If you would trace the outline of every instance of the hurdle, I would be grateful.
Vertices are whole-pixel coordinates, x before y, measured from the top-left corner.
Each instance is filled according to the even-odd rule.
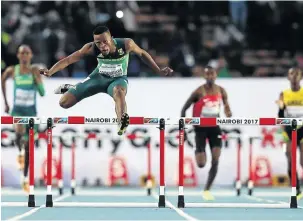
[[[236,195],[239,196],[241,195],[242,182],[241,181],[241,162],[242,144],[241,135],[228,135],[224,134],[218,137],[224,141],[231,140],[236,140],[237,142],[236,160],[237,164],[236,169],[236,185],[235,183],[236,191]]]
[[[240,118],[236,119],[226,118],[192,118],[190,119],[180,119],[179,122],[179,181],[178,204],[177,202],[179,208],[191,207],[194,208],[216,208],[220,207],[231,208],[298,208],[296,194],[296,172],[297,130],[297,125],[303,125],[303,119],[289,118],[288,119],[282,118],[246,118],[242,119]],[[262,204],[258,203],[254,204],[232,203],[185,203],[184,193],[183,188],[183,170],[184,162],[183,164],[184,154],[183,155],[184,147],[184,125],[188,125],[186,124],[204,126],[229,125],[261,125],[265,126],[282,125],[290,125],[292,128],[292,136],[291,165],[292,165],[291,170],[292,177],[291,181],[291,185],[290,204],[273,203],[269,204]],[[253,145],[250,145],[251,150]],[[249,178],[253,180],[252,176]],[[251,161],[252,155],[249,160]],[[240,145],[237,146],[240,148]],[[251,167],[250,170],[251,173]]]
[[[70,206],[74,203],[64,203],[54,202],[52,196],[52,129],[54,125],[65,124],[83,124],[116,125],[119,121],[115,118],[97,118],[99,117],[89,118],[81,116],[63,117],[48,118],[34,117],[21,117],[1,116],[1,124],[29,124],[30,129],[29,130],[29,160],[30,168],[29,166],[30,194],[29,192],[27,207],[35,207],[34,180],[34,124],[47,124],[47,184],[46,207],[51,207]],[[97,207],[140,207],[144,208],[149,207],[154,208],[166,206],[165,201],[165,177],[164,172],[165,158],[164,153],[165,155],[165,130],[166,120],[163,118],[130,117],[130,125],[158,125],[160,132],[160,177],[159,196],[158,203],[133,203],[129,202],[117,203],[95,203],[94,205]],[[13,206],[23,206],[25,203],[11,202],[5,202],[0,205]],[[88,205],[91,206],[91,203],[81,202],[83,203],[77,203],[77,206],[84,206]]]
[[[252,196],[251,195],[253,194],[254,184],[255,179],[254,174],[255,173],[253,163],[253,144],[255,140],[259,140],[262,138],[260,137],[254,136],[256,137],[250,137],[249,140],[249,172],[248,170],[249,177],[247,186],[248,188],[248,195]]]
[[[104,140],[108,138],[111,138],[112,136],[105,135],[101,135],[94,133],[89,133],[87,134],[80,134],[71,136],[71,141],[72,139],[71,146],[71,179],[70,184],[71,194],[74,195],[76,194],[76,176],[75,167],[76,161],[75,163],[76,145],[77,147],[76,140],[79,139],[89,139]],[[126,138],[130,140],[134,140],[140,138],[144,139],[146,141],[147,153],[147,171],[145,187],[147,192],[148,197],[149,196],[151,195],[152,187],[152,181],[151,176],[152,178],[151,161],[151,137],[147,135],[127,134],[125,134],[125,138]],[[63,141],[66,141],[67,139],[58,135],[53,135],[53,137],[59,138],[59,155],[58,153],[59,158],[58,163],[59,161],[58,172],[58,185],[59,195],[63,195],[64,190],[63,179],[63,169],[62,171],[63,163],[62,157],[63,155]]]
[[[236,195],[239,196],[241,195],[242,184],[241,173],[242,145],[242,140],[243,136],[240,134],[235,134],[231,135],[222,133],[224,134],[222,134],[217,137],[223,141],[225,141],[236,140],[237,144],[236,151],[236,179],[235,177],[236,182],[235,185]],[[188,139],[189,135],[186,135],[184,129],[184,123],[183,119],[179,119],[179,135],[177,135],[178,140],[180,136],[184,136],[184,140],[185,138],[185,134]],[[179,144],[182,143],[183,145],[179,145],[179,162],[181,162],[181,159],[184,157],[184,142],[179,140]],[[180,175],[179,173],[179,178],[178,182],[183,182],[185,181],[180,180],[181,175],[182,173],[183,167],[180,167],[180,163],[179,166],[179,171],[181,170]],[[183,185],[183,183],[180,185],[178,185],[182,187],[181,188],[180,192],[182,193]],[[182,195],[180,197],[182,202]]]

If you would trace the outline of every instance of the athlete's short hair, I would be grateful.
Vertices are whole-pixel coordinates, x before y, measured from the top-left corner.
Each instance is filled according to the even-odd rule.
[[[98,26],[94,29],[93,34],[93,35],[97,35],[102,34],[106,32],[110,33],[110,32],[108,28],[109,27],[103,26]]]
[[[21,44],[17,49],[17,52],[18,54],[21,48],[25,48],[29,49],[31,53],[33,53],[32,49],[29,45],[25,44]]]
[[[215,70],[212,66],[208,65],[207,66],[206,64],[205,69]]]

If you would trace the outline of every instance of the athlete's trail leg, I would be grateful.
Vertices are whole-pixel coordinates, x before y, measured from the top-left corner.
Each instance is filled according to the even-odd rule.
[[[67,109],[73,106],[78,102],[76,98],[72,93],[66,92],[61,98],[59,102],[60,106],[65,109]]]
[[[23,174],[25,178],[26,177],[28,176],[29,160],[29,146],[28,141],[27,144],[26,142],[24,146],[25,148],[25,162]]]
[[[24,191],[29,192],[29,182],[28,177],[29,161],[29,145],[27,141],[24,146],[25,150],[25,162],[24,166],[23,175],[22,187]]]
[[[118,85],[113,88],[113,98],[115,102],[115,109],[117,117],[120,122],[121,119],[123,114],[127,112],[127,108],[125,98],[127,90],[127,89],[121,86]]]
[[[221,154],[221,148],[217,147],[213,147],[215,148],[212,148],[212,164],[210,169],[208,178],[207,183],[205,187],[205,191],[210,190],[211,187],[216,176],[218,170],[219,158]]]

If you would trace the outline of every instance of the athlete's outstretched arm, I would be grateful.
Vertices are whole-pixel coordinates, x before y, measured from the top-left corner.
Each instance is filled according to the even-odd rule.
[[[158,74],[161,75],[169,75],[174,71],[168,67],[166,67],[162,69],[160,69],[156,63],[150,55],[150,54],[143,49],[138,46],[132,39],[126,39],[125,42],[126,51],[129,53],[129,52],[133,52],[138,56],[140,57],[143,62],[147,64],[150,68]]]
[[[198,96],[199,87],[198,89],[197,89],[192,93],[183,106],[182,110],[181,111],[181,117],[185,117],[186,116],[186,112],[188,108],[192,105],[192,103],[196,102],[198,99],[199,94]]]
[[[59,61],[53,66],[48,70],[46,69],[40,69],[40,73],[45,75],[49,77],[53,75],[55,73],[65,68],[71,64],[77,62],[83,57],[86,55],[91,54],[93,51],[93,44],[95,44],[91,42],[84,45],[81,49],[77,51],[65,58]]]
[[[226,116],[227,117],[231,117],[232,115],[232,114],[228,100],[228,98],[227,93],[225,89],[221,87],[222,99],[224,107],[224,112]]]
[[[5,112],[8,113],[9,113],[9,107],[7,99],[6,90],[6,80],[13,75],[14,71],[14,67],[13,66],[9,66],[9,68],[8,66],[2,75],[1,78],[1,83],[3,96],[5,104]]]
[[[35,66],[32,66],[32,72],[34,76],[36,86],[40,96],[44,96],[45,95],[45,91],[42,79],[41,77],[39,68]]]

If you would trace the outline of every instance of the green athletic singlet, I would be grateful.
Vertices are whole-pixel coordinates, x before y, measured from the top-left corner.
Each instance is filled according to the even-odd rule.
[[[36,91],[37,91],[34,77],[32,73],[30,73],[20,74],[20,66],[16,65],[14,69],[14,100],[13,109],[11,115],[14,116],[36,116]]]
[[[31,73],[20,74],[20,65],[16,65],[14,68],[14,95],[13,108],[11,114],[13,116],[27,116],[29,117],[36,116],[37,113],[36,108],[36,96],[37,88],[33,74]],[[38,125],[35,125],[34,132],[35,130],[35,138],[37,138],[37,129]],[[24,140],[28,140],[28,133],[25,133],[24,138]],[[26,126],[27,130],[29,128],[27,124]]]
[[[110,54],[104,57],[95,46],[95,55],[97,56],[98,64],[94,71],[85,79],[81,82],[75,85],[75,87],[70,88],[69,91],[71,93],[75,96],[78,101],[98,93],[106,93],[113,97],[113,88],[118,85],[122,87],[127,88],[128,81],[127,78],[127,72],[129,57],[129,53],[126,53],[124,39],[113,39],[116,46],[116,50],[114,54]]]

